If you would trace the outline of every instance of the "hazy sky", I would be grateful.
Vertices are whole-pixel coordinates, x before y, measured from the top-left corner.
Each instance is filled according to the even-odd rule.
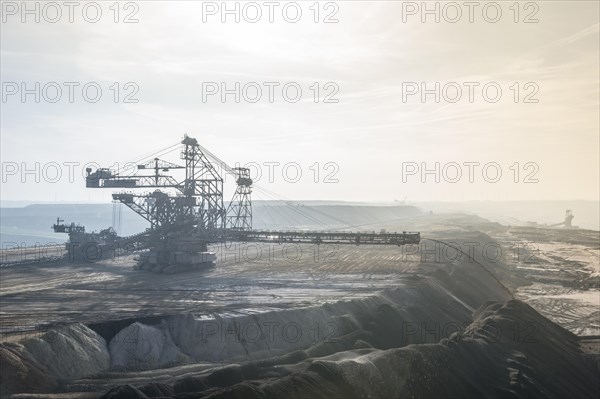
[[[299,2],[303,14],[297,24],[284,20],[282,1],[273,11],[274,23],[268,21],[268,8],[258,1],[263,16],[256,24],[248,21],[256,11],[240,2],[240,22],[207,13],[216,2],[121,2],[117,24],[111,2],[101,3],[102,16],[96,24],[83,19],[81,2],[70,23],[66,6],[56,24],[43,19],[54,19],[57,11],[40,3],[40,22],[9,5],[2,3],[1,50],[2,110],[1,114],[2,200],[80,200],[109,201],[111,190],[86,190],[79,165],[75,167],[78,178],[70,183],[65,162],[111,164],[132,160],[177,142],[186,132],[229,164],[255,162],[263,167],[258,185],[293,199],[332,199],[353,201],[444,200],[599,199],[599,1],[539,1],[525,9],[523,1],[516,17],[512,1],[500,3],[502,15],[496,24],[483,18],[484,1],[473,12],[474,23],[469,22],[469,9],[463,6],[460,21],[451,23],[456,11],[440,2],[440,23],[405,2],[345,1],[319,5],[319,22],[315,24],[313,2]],[[262,98],[256,104],[246,100],[256,92],[252,91],[237,104],[231,94],[222,102],[219,94],[202,99],[208,82],[263,88]],[[282,166],[275,167],[274,183],[267,182],[267,162],[297,163],[303,172],[299,182],[291,183],[282,178]],[[442,97],[437,104],[432,93],[423,102],[419,94],[402,97],[423,82],[431,89],[439,81]],[[402,181],[403,167],[433,167],[440,162],[440,183],[433,174],[422,177],[419,171]],[[80,88],[91,81],[102,89],[102,96],[96,104],[86,101]],[[302,97],[295,103],[285,101],[281,88],[288,83],[302,87]],[[22,83],[32,89],[40,82],[40,103],[35,102],[34,93],[21,98]],[[503,90],[498,102],[484,99],[482,87],[488,83],[490,100],[497,86]],[[122,98],[137,86],[136,103],[124,103]],[[52,161],[61,165],[62,177],[54,180],[54,166],[45,166]],[[69,102],[66,82],[75,82],[73,102]],[[62,98],[53,104],[55,84],[62,87]],[[469,182],[467,162],[479,162]],[[337,86],[336,103],[322,102]],[[475,82],[473,103],[464,82]],[[271,104],[265,82],[276,84]],[[461,165],[462,177],[454,184],[456,164]],[[462,88],[462,99],[454,102],[456,84]],[[498,183],[492,182],[498,165],[503,173]],[[39,171],[23,175],[23,167],[33,169],[39,161]],[[119,85],[120,99],[114,103],[115,81]],[[331,171],[338,183],[323,182]],[[496,10],[488,7],[486,16],[492,21]],[[286,16],[293,20],[295,9],[289,5]],[[485,177],[481,174],[484,163],[492,166]],[[338,23],[322,23],[329,13]],[[314,103],[315,82],[319,88],[319,102]],[[95,9],[88,7],[86,16],[93,20]],[[122,23],[129,14],[138,23]],[[315,161],[321,171],[315,184]],[[527,16],[538,23],[523,23]],[[518,86],[519,101],[513,101]]]

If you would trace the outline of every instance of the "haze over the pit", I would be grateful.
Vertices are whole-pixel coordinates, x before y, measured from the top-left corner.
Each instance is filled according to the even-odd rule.
[[[99,82],[105,89],[114,82],[137,82],[139,104],[62,102],[56,104],[12,101],[2,102],[1,151],[2,163],[95,162],[109,166],[175,143],[187,132],[226,162],[299,162],[305,177],[294,185],[277,176],[273,185],[263,180],[262,185],[289,198],[356,201],[427,200],[535,200],[579,199],[598,200],[599,186],[598,118],[599,22],[598,2],[541,2],[536,24],[514,23],[508,14],[497,24],[485,23],[479,14],[475,23],[421,23],[416,16],[402,23],[400,2],[339,2],[338,24],[313,23],[310,15],[294,25],[277,18],[275,23],[220,23],[218,16],[203,24],[201,2],[139,2],[138,24],[115,24],[108,15],[95,25],[78,19],[73,23],[22,23],[15,17],[1,24],[1,81],[6,82]],[[307,91],[299,103],[202,102],[202,82],[298,82],[305,88],[316,82],[336,82],[339,86],[338,104],[314,103]],[[410,82],[499,82],[505,89],[514,82],[537,82],[539,104],[513,103],[508,89],[496,105],[484,101],[449,103],[402,101],[401,85]],[[474,183],[422,183],[418,177],[401,182],[402,162],[498,162],[506,176],[498,184],[487,183],[479,176]],[[109,202],[111,190],[86,190],[82,180],[48,183],[12,177],[2,180],[1,200],[76,201]],[[537,162],[539,184],[513,183],[509,168],[514,163]],[[339,165],[336,184],[314,183],[310,165],[334,162]]]

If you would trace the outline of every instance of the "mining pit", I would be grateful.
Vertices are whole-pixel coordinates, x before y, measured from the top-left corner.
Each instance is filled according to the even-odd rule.
[[[600,396],[600,296],[599,235],[598,231],[510,227],[470,215],[429,215],[403,221],[402,228],[422,231],[423,243],[413,247],[340,246],[327,248],[304,244],[287,247],[268,244],[241,248],[213,248],[220,258],[214,269],[170,275],[153,274],[133,269],[135,254],[89,263],[75,263],[57,260],[1,268],[1,396],[20,398],[269,398],[509,397],[594,398]],[[394,229],[393,224],[376,227]]]

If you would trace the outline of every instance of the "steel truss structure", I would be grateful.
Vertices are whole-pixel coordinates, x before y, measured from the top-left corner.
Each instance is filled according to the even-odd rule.
[[[124,204],[149,222],[151,227],[147,233],[125,238],[129,244],[139,240],[140,247],[151,248],[156,252],[156,256],[165,262],[185,252],[189,255],[206,251],[209,244],[229,241],[279,243],[317,243],[384,245],[402,245],[419,243],[421,234],[408,232],[379,234],[358,232],[286,231],[252,230],[252,182],[249,169],[240,167],[232,168],[199,144],[197,140],[186,135],[181,142],[182,148],[179,156],[185,165],[179,165],[156,158],[148,162],[137,165],[136,173],[126,174],[101,167],[95,171],[87,168],[86,188],[123,188],[129,191],[112,194],[113,200]],[[223,179],[211,160],[236,179],[237,186],[232,199],[226,209],[223,202]],[[179,169],[186,171],[182,181],[167,172]],[[155,188],[151,192],[137,193],[133,190]]]

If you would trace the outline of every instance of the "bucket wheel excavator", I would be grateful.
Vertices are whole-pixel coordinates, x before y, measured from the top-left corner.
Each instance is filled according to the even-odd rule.
[[[208,250],[210,244],[227,242],[306,243],[393,245],[415,244],[420,242],[420,234],[412,232],[390,233],[325,232],[256,230],[252,228],[252,182],[249,169],[240,167],[232,168],[199,144],[197,140],[186,135],[181,142],[180,164],[169,162],[156,157],[145,163],[135,164],[135,171],[112,170],[108,168],[87,169],[86,188],[106,188],[126,190],[112,194],[113,201],[123,204],[150,223],[150,227],[147,231],[128,237],[119,237],[111,231],[100,236],[85,232],[82,226],[60,224],[60,219],[53,227],[56,232],[69,233],[70,238],[67,247],[71,259],[85,259],[91,243],[96,242],[95,255],[98,259],[98,252],[110,253],[127,248],[141,250],[137,268],[162,273],[172,273],[209,267],[216,262],[216,254]],[[235,178],[236,188],[232,199],[225,208],[223,198],[223,180],[219,169]],[[104,241],[100,243],[93,241],[100,238]],[[83,248],[87,245],[86,253],[82,255]],[[177,179],[176,174],[183,175]]]

